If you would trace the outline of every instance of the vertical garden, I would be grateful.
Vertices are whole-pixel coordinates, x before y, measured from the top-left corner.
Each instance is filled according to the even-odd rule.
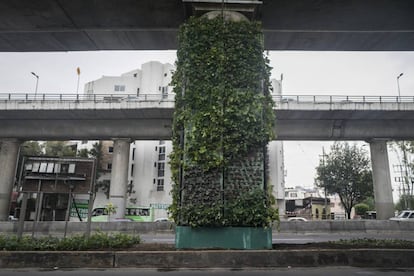
[[[173,130],[173,151],[170,157],[173,176],[173,203],[170,208],[170,213],[178,226],[219,228],[224,227],[267,227],[279,217],[274,206],[267,177],[267,144],[274,135],[273,130],[274,121],[273,102],[270,95],[270,69],[267,58],[264,56],[263,37],[260,24],[256,22],[226,20],[221,15],[211,19],[203,18],[191,18],[180,27],[176,67],[176,71],[173,76],[174,91],[176,96]]]

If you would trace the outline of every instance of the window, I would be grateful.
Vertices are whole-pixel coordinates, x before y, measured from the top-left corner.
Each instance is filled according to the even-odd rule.
[[[135,160],[135,148],[133,148],[132,151],[132,160]]]
[[[165,160],[165,146],[161,146],[163,147],[159,147],[159,149],[158,160],[161,161]]]
[[[114,87],[114,91],[117,92],[125,92],[125,85],[115,85]]]
[[[48,163],[46,171],[48,173],[53,173],[54,167],[54,163]]]
[[[168,97],[168,86],[164,87],[162,87],[162,98],[165,99]]]
[[[164,179],[157,179],[157,191],[164,191]]]
[[[131,178],[134,174],[134,164],[132,164],[131,167]]]
[[[40,165],[39,173],[40,172],[41,173],[45,173],[47,168],[47,163],[43,163],[43,161]]]
[[[68,173],[69,169],[69,164],[61,164],[61,173]]]
[[[158,177],[164,177],[165,171],[165,163],[161,162],[159,162],[158,165],[158,174],[157,172]]]
[[[133,76],[134,77],[136,78],[137,77],[137,73],[134,73]]]
[[[140,90],[140,88],[137,88],[137,96],[139,96]]]
[[[111,153],[113,153],[113,146],[109,146],[108,148],[108,152]]]
[[[107,165],[107,170],[111,170],[112,169],[112,165],[113,164],[109,163]]]
[[[167,73],[164,73],[164,77],[167,77]]]
[[[75,164],[73,163],[71,164],[69,164],[68,173],[74,174],[75,172]]]

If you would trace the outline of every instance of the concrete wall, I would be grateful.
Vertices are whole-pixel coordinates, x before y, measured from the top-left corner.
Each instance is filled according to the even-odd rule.
[[[278,230],[276,224],[273,228],[273,233],[290,233],[292,234],[319,233],[388,233],[392,232],[397,233],[413,233],[414,229],[414,221],[403,221],[405,222],[386,220],[335,220],[331,221],[322,221],[292,222],[282,221]],[[150,222],[113,222],[109,223],[105,222],[92,222],[92,231],[104,231],[132,233],[136,234],[153,233],[174,233],[174,224],[169,222],[154,223]],[[41,235],[54,235],[63,234],[65,222],[61,221],[53,222],[37,222],[37,232]],[[68,222],[68,233],[73,234],[81,234],[85,233],[87,224],[86,222]],[[18,222],[0,222],[0,228],[3,234],[8,234],[17,233]],[[24,226],[24,232],[31,233],[33,228],[33,222],[27,221]]]

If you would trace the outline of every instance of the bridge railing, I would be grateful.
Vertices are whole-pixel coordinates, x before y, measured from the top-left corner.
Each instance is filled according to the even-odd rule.
[[[45,101],[55,102],[58,101],[63,102],[67,101],[72,102],[115,102],[124,102],[147,101],[174,101],[174,94],[138,94],[140,95],[132,94],[76,94],[63,94],[45,93],[41,94],[25,93],[0,93],[0,101],[16,101],[20,102]]]
[[[130,94],[67,94],[45,93],[41,94],[27,93],[0,93],[0,101],[16,101],[20,102],[39,101],[59,101],[63,102],[67,101],[74,102],[82,102],[86,101],[93,102],[124,102],[147,101],[166,101],[173,102],[174,100],[175,94]],[[273,100],[277,103],[327,103],[332,104],[363,103],[414,103],[414,96],[366,96],[326,95],[273,95]]]
[[[414,103],[414,96],[360,96],[332,95],[274,95],[273,100],[277,103],[288,103],[292,102],[303,103],[326,103],[333,104],[339,103],[343,104],[352,103]]]

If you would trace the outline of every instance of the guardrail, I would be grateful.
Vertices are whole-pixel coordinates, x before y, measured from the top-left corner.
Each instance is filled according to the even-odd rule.
[[[20,102],[37,101],[59,101],[63,102],[67,101],[74,102],[83,102],[87,101],[96,102],[123,102],[146,101],[174,101],[175,94],[142,94],[138,95],[134,94],[92,94],[88,95],[82,94],[58,94],[46,93],[42,94],[24,93],[0,93],[0,101],[16,101]],[[336,103],[340,103],[344,104],[351,103],[414,103],[414,96],[366,96],[324,95],[273,95],[273,100],[277,103],[327,103],[331,104]]]
[[[360,96],[330,95],[274,95],[273,100],[277,103],[287,103],[291,102],[304,103],[330,103],[328,104],[339,103],[345,104],[352,103],[414,103],[414,96]]]
[[[0,101],[8,101],[27,102],[40,101],[44,102],[48,101],[53,102],[59,101],[60,102],[67,102],[65,101],[74,102],[124,102],[147,101],[174,101],[175,94],[142,94],[138,95],[134,94],[71,94],[58,94],[46,93],[42,94],[24,93],[13,93],[1,94],[0,92]]]

